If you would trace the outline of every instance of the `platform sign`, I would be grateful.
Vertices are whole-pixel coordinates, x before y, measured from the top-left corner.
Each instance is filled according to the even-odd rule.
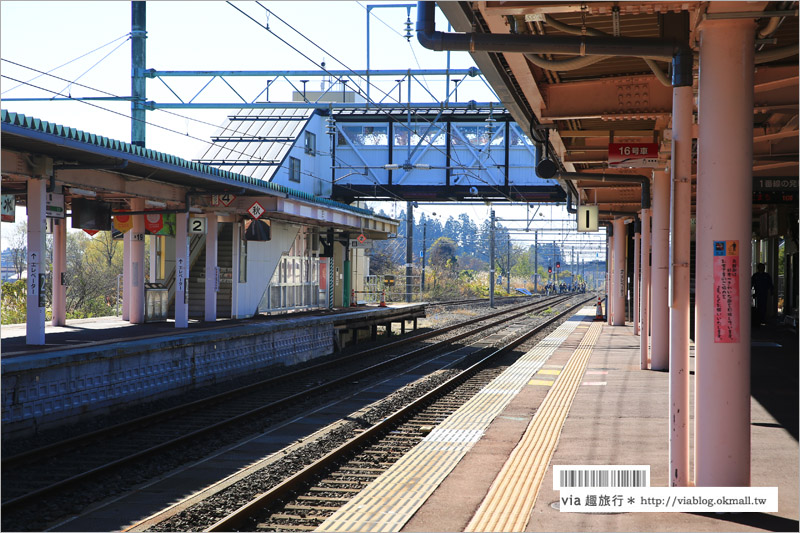
[[[261,204],[256,200],[250,207],[247,211],[253,218],[257,220],[264,214],[265,210]]]
[[[228,193],[218,195],[212,195],[211,200],[211,205],[215,207],[222,206],[226,207],[230,206],[232,202],[236,199],[235,195]]]
[[[3,195],[0,201],[1,211],[0,219],[3,222],[15,222],[15,196],[12,194],[6,194],[8,195]]]
[[[713,271],[714,275],[714,343],[738,343],[740,339],[739,290],[739,240],[728,240],[726,241],[713,241],[714,253]]]
[[[190,217],[189,222],[189,234],[206,234],[206,219],[203,217]]]
[[[367,240],[367,239],[364,234],[360,234],[357,238],[357,240],[360,244],[364,244]]]
[[[579,206],[577,214],[577,232],[597,232],[599,229],[599,210],[598,206]]]
[[[608,150],[608,164],[609,168],[659,168],[658,153],[658,143],[610,143]]]
[[[46,193],[46,217],[51,218],[65,218],[66,216],[64,194],[54,193]]]

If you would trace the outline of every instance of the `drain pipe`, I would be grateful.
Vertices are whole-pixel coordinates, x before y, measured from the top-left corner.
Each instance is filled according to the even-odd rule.
[[[544,159],[536,166],[536,171],[539,176],[545,179],[559,179],[567,181],[583,180],[587,180],[609,182],[634,183],[641,185],[642,194],[641,197],[642,209],[650,209],[650,183],[649,178],[641,176],[624,175],[614,174],[599,174],[572,172],[559,172],[556,163],[550,160]],[[604,212],[604,214],[613,214],[617,216],[633,215],[633,213]],[[568,211],[571,207],[571,199],[568,194]]]
[[[435,30],[435,3],[431,1],[420,1],[417,7],[418,18],[416,28],[418,40],[423,47],[437,51],[502,52],[537,54],[545,53],[582,56],[612,56],[637,57],[673,61],[673,86],[692,86],[692,73],[693,53],[688,44],[668,39],[632,38],[593,36],[536,36],[517,34],[497,34],[440,32]]]

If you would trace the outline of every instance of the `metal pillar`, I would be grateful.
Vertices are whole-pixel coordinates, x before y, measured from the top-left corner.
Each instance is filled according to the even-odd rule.
[[[538,293],[538,229],[535,232],[535,238],[534,259],[534,293]]]
[[[65,282],[66,266],[66,253],[67,223],[66,218],[57,219],[53,219],[53,265],[52,288],[52,326],[62,326],[66,324],[66,286]]]
[[[412,290],[411,292],[412,278],[413,250],[413,230],[414,226],[413,219],[413,202],[407,202],[406,231],[407,240],[406,255],[406,302],[409,303],[412,301]]]
[[[490,212],[490,251],[489,280],[489,289],[490,307],[494,308],[495,271],[495,213],[493,209]]]
[[[625,326],[626,294],[627,285],[626,282],[626,249],[627,245],[626,230],[624,219],[618,218],[613,220],[614,228],[614,257],[613,262],[614,266],[612,288],[613,286],[613,325],[618,326]]]
[[[697,179],[696,320],[695,482],[697,486],[748,486],[750,482],[750,282],[749,278],[752,196],[754,38],[756,26],[752,19],[705,20],[700,27],[699,142]],[[717,295],[725,289],[727,296]]]
[[[46,277],[47,262],[45,254],[46,222],[46,180],[30,179],[27,182],[27,211],[28,215],[27,238],[27,294],[26,343],[30,345],[45,345],[45,304],[44,297],[45,291],[43,283]]]
[[[690,283],[691,199],[693,97],[692,86],[673,88],[672,132],[671,197],[670,260],[670,343],[669,347],[670,389],[670,464],[669,473],[671,486],[690,486],[689,459],[689,370]]]
[[[344,256],[342,269],[343,271],[343,307],[349,307],[356,304],[357,300],[353,294],[351,294],[351,285],[352,277],[350,255],[351,257],[351,249],[348,241],[344,247]]]
[[[639,314],[640,308],[639,302],[640,274],[640,245],[641,231],[638,216],[634,221],[634,262],[632,279],[633,281],[633,307],[632,311],[633,331],[634,335],[639,335],[639,322],[640,318]]]
[[[145,122],[146,80],[144,73],[146,66],[146,1],[132,1],[131,6],[132,11],[131,36],[131,70],[132,74],[131,87],[131,145],[145,147]]]
[[[216,321],[217,317],[217,292],[219,288],[219,275],[217,259],[218,253],[218,228],[217,215],[213,213],[208,213],[206,217],[207,232],[206,237],[205,262],[205,309],[204,320],[208,322]]]
[[[133,220],[133,226],[129,233],[131,233],[130,268],[130,283],[129,314],[130,322],[134,324],[142,324],[145,320],[144,276],[145,236],[144,215],[131,215]],[[145,206],[145,200],[141,198],[132,198],[131,203],[132,211],[143,211]]]
[[[652,335],[651,350],[651,370],[667,370],[669,366],[669,316],[668,293],[669,271],[669,225],[670,185],[669,175],[663,171],[654,171],[652,213],[652,257],[651,280]]]
[[[176,262],[175,273],[175,328],[184,328],[188,327],[188,287],[189,271],[188,228],[188,212],[186,213],[176,213],[176,220],[175,253]]]
[[[640,301],[641,332],[640,347],[640,368],[644,370],[648,369],[649,357],[649,335],[650,331],[649,322],[650,275],[650,242],[651,238],[650,225],[650,209],[643,209],[641,213],[641,226],[642,230],[641,251],[641,278]]]
[[[132,228],[123,234],[123,283],[122,306],[122,320],[126,321],[130,321],[130,316],[131,274],[130,266],[131,268],[130,256],[132,245],[132,240],[131,238],[133,233]]]

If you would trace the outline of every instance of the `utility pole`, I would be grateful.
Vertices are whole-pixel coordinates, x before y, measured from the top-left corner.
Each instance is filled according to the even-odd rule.
[[[506,271],[507,279],[507,293],[510,294],[510,271],[511,267],[510,263],[511,255],[511,238],[509,233],[508,239],[507,254],[507,273]]]
[[[534,292],[538,294],[538,230],[535,230],[535,237],[534,260]]]
[[[427,219],[423,226],[423,236],[422,259],[422,268],[421,287],[421,291],[425,291],[425,285],[426,263],[426,241]]]
[[[490,212],[490,265],[489,272],[490,278],[489,282],[490,302],[490,308],[494,308],[494,297],[495,275],[495,237],[494,233],[495,229],[495,213],[493,209]]]
[[[407,244],[406,257],[406,302],[409,303],[412,301],[411,295],[412,275],[413,249],[413,202],[407,202],[406,221]]]

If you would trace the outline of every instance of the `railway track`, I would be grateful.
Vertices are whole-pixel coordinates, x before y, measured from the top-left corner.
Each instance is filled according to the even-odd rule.
[[[73,507],[79,507],[90,500],[91,486],[97,479],[106,480],[124,467],[155,462],[153,458],[165,454],[184,454],[187,461],[196,456],[185,449],[203,440],[228,440],[241,438],[243,432],[253,433],[269,426],[275,413],[301,407],[332,388],[345,386],[363,376],[371,376],[401,362],[421,357],[440,347],[497,326],[504,321],[554,305],[566,299],[557,297],[542,300],[483,316],[445,328],[416,335],[348,356],[304,369],[186,405],[170,409],[65,441],[3,459],[3,524],[17,524],[14,517],[32,513],[42,501],[77,491],[85,494],[84,502]],[[449,336],[445,341],[421,346],[402,355],[386,357],[390,350],[402,349],[412,343],[420,343],[437,336]],[[141,468],[137,479],[158,473],[158,468],[151,466]],[[467,332],[451,335],[453,331],[462,328],[470,328]]]
[[[244,493],[256,485],[258,494],[250,501],[234,504],[240,496],[235,488],[227,489],[194,507],[184,510],[174,517],[151,526],[154,531],[187,530],[227,531],[233,530],[298,531],[312,530],[423,439],[426,434],[494,378],[502,369],[488,367],[535,334],[569,314],[589,300],[575,298],[567,309],[534,326],[523,318],[515,324],[519,333],[499,348],[474,352],[456,366],[469,367],[462,371],[453,369],[443,383],[389,415],[382,417],[368,429],[357,431],[356,435],[308,466],[270,488],[253,481],[247,482]],[[227,517],[220,518],[219,511],[229,508]]]

